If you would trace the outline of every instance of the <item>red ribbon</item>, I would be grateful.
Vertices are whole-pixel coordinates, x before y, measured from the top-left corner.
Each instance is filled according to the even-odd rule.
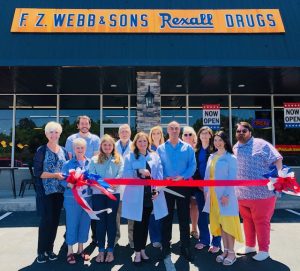
[[[280,192],[287,191],[292,191],[296,193],[300,193],[300,188],[297,182],[296,183],[296,178],[292,177],[280,177],[276,178],[277,181],[273,185],[276,191]]]
[[[211,186],[266,186],[269,181],[268,179],[256,180],[182,180],[178,181],[168,180],[146,180],[130,178],[124,179],[125,178],[119,179],[113,179],[105,178],[104,180],[108,183],[112,185],[127,185],[150,186],[165,186],[188,187]]]

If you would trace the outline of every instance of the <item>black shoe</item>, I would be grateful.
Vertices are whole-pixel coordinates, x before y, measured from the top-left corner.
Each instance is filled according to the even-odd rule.
[[[96,239],[92,239],[91,245],[93,246],[97,246],[97,240]]]
[[[58,259],[58,257],[52,250],[51,252],[47,252],[48,258],[50,261],[54,261]]]
[[[38,254],[37,259],[36,258],[37,263],[45,263],[47,261],[47,257],[44,253],[42,254]]]
[[[192,262],[194,261],[194,256],[190,250],[189,248],[183,248],[182,246],[181,250],[181,254],[187,261]]]
[[[142,264],[142,259],[141,257],[141,261],[137,261],[139,262],[135,261],[136,259],[134,256],[133,264],[137,267],[141,266]]]
[[[146,259],[141,257],[142,262],[147,263],[151,263],[151,259],[149,258]]]

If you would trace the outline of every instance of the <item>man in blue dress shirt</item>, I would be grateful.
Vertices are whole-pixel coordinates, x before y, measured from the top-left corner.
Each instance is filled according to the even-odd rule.
[[[170,123],[169,122],[167,130],[170,139],[158,147],[157,152],[160,156],[162,162],[164,178],[175,181],[183,180],[190,181],[196,169],[195,153],[192,147],[188,144],[180,140],[179,136],[180,134],[180,124],[174,121]],[[182,198],[169,193],[165,193],[169,213],[166,217],[162,219],[162,232],[164,233],[162,236],[162,247],[163,257],[166,259],[170,254],[170,244],[172,236],[172,227],[173,215],[176,202],[180,233],[181,249],[181,253],[187,260],[191,261],[193,260],[193,256],[190,250],[189,211],[191,189],[187,187],[171,187],[171,189],[186,197]]]

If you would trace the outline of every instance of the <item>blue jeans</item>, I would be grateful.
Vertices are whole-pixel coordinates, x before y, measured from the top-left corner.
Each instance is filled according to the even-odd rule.
[[[200,233],[199,240],[198,242],[208,246],[208,245],[212,244],[210,245],[217,247],[221,247],[221,236],[213,236],[212,241],[211,243],[210,240],[210,234],[208,225],[209,223],[209,214],[205,212],[202,212],[203,209],[205,204],[204,192],[200,190],[197,190],[194,195],[196,198],[199,213],[198,224],[199,229]]]
[[[157,242],[161,242],[161,224],[160,220],[155,220],[154,214],[151,214],[149,222],[149,231],[150,239],[151,243]]]
[[[66,241],[67,245],[73,245],[77,243],[83,243],[87,242],[90,224],[90,217],[76,201],[73,196],[66,196],[64,199],[64,205],[66,213]],[[91,201],[91,197],[86,197],[85,199],[90,205]]]
[[[117,231],[116,222],[116,218],[119,205],[120,198],[120,194],[113,194],[117,199],[116,201],[109,199],[106,195],[100,194],[95,194],[92,196],[93,208],[95,211],[108,208],[112,208],[112,212],[109,214],[105,212],[98,214],[99,220],[96,221],[96,233],[97,241],[100,253],[105,251],[105,240],[107,234],[107,251],[111,252],[113,251],[116,237],[116,229]]]

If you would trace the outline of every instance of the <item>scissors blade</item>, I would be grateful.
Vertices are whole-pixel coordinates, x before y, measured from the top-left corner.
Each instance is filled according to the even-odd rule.
[[[165,187],[162,187],[158,190],[162,191],[172,194],[179,197],[185,198],[185,196],[184,196],[179,193],[175,192],[175,191]]]

